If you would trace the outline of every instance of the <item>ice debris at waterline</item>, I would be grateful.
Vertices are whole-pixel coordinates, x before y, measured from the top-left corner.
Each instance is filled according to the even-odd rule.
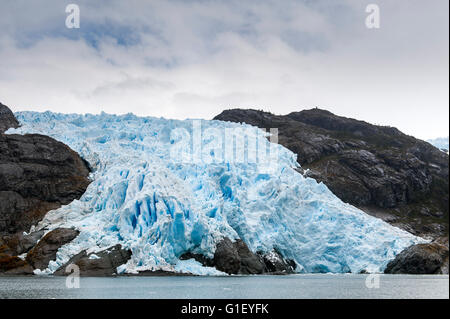
[[[131,114],[120,116],[106,114],[90,115],[20,112],[15,114],[22,126],[17,129],[9,129],[8,134],[38,133],[48,135],[66,144],[79,153],[93,167],[92,182],[81,199],[48,213],[45,218],[36,228],[76,227],[81,233],[74,241],[61,247],[56,258],[43,273],[52,273],[80,251],[96,252],[118,244],[132,250],[132,257],[127,264],[118,267],[118,272],[134,273],[145,270],[183,271],[198,274],[220,274],[214,268],[202,267],[198,262],[178,260],[180,255],[188,251],[212,257],[217,243],[224,237],[234,239],[241,238],[253,252],[271,252],[275,247],[284,257],[295,260],[298,272],[311,272],[356,273],[362,271],[381,272],[390,260],[403,249],[422,240],[407,233],[342,202],[323,184],[299,174],[294,168],[298,167],[295,154],[279,145],[271,144],[276,152],[276,164],[267,169],[267,163],[245,163],[229,160],[212,162],[192,156],[191,162],[171,154],[174,146],[193,151],[200,139],[203,155],[221,154],[231,144],[235,155],[244,152],[247,160],[269,143],[260,129],[246,125],[217,121],[197,121],[203,132],[199,135],[193,128],[194,121],[182,121],[148,117],[138,117]],[[248,134],[242,143],[214,138],[212,133],[227,130]],[[254,140],[260,147],[252,147]]]

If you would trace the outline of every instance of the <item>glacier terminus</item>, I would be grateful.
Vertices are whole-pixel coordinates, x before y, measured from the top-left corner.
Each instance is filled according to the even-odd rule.
[[[28,112],[19,112],[15,114],[21,125],[18,129],[9,129],[8,134],[44,134],[64,143],[80,154],[90,165],[92,182],[82,197],[65,206],[49,212],[33,230],[42,229],[50,231],[59,227],[75,228],[81,232],[76,239],[60,248],[55,261],[51,261],[47,269],[41,269],[37,274],[51,274],[69,261],[71,257],[84,250],[94,253],[119,244],[132,252],[131,260],[117,268],[117,272],[133,274],[147,270],[159,270],[206,275],[221,275],[225,274],[212,267],[206,267],[193,259],[179,260],[186,251],[212,258],[219,241],[226,237],[233,240],[242,239],[252,252],[269,253],[274,250],[296,263],[296,271],[304,273],[337,273],[382,272],[390,260],[407,247],[425,241],[343,202],[324,185],[299,173],[295,153],[267,139],[270,134],[250,125],[211,120],[173,120],[132,115],[88,114],[84,115]]]

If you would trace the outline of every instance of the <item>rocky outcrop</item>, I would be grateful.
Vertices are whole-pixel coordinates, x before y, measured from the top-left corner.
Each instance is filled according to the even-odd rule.
[[[15,128],[19,127],[19,123],[10,109],[6,106],[1,103],[0,104],[0,133],[3,133],[10,128]]]
[[[4,242],[0,240],[0,275],[29,275],[33,274],[33,268],[24,260],[20,257],[16,256],[15,251],[11,250],[9,246],[7,246]]]
[[[48,267],[49,262],[56,259],[56,254],[59,248],[75,239],[79,235],[79,231],[74,229],[66,228],[58,228],[48,233],[38,242],[36,246],[29,251],[26,256],[26,261],[35,269],[40,269],[42,270]]]
[[[27,262],[16,256],[11,256],[10,254],[0,253],[0,275],[33,275],[33,268]]]
[[[69,203],[76,199],[80,198],[85,191],[90,182],[88,178],[89,170],[85,162],[73,151],[65,145],[49,137],[40,135],[6,135],[0,134],[0,235],[29,231],[31,226],[39,222],[48,211]]]
[[[448,187],[449,156],[428,143],[406,135],[394,128],[372,125],[365,122],[338,116],[324,110],[315,109],[292,113],[284,116],[253,110],[234,109],[225,111],[213,119],[222,121],[243,122],[266,129],[278,127],[279,143],[298,154],[298,161],[306,175],[326,184],[339,198],[371,214],[417,235],[435,238],[448,235],[448,202],[449,198]]]
[[[255,253],[251,252],[247,245],[243,241],[239,239],[233,242],[229,238],[225,238],[217,244],[213,259],[197,254],[193,254],[189,252],[182,255],[180,259],[184,260],[193,258],[205,266],[214,267],[218,270],[228,274],[240,274],[244,275],[257,274],[286,274],[293,273],[296,267],[295,262],[283,258],[281,254],[275,250],[267,254],[261,252]]]
[[[449,255],[448,238],[444,238],[429,244],[420,244],[411,246],[396,256],[396,258],[388,264],[384,272],[388,274],[448,274],[449,262]]]
[[[274,274],[294,273],[296,266],[295,261],[284,258],[281,253],[275,249],[267,254],[258,254],[261,256],[264,263],[266,267],[266,272]]]
[[[74,230],[60,230],[49,233],[35,246],[37,242],[43,235],[43,231],[25,234],[44,217],[47,212],[80,198],[90,183],[88,176],[90,172],[88,165],[81,157],[67,146],[47,136],[34,134],[26,135],[2,134],[10,128],[16,128],[20,125],[11,111],[4,105],[0,103],[0,245],[3,254],[1,259],[0,272],[9,273],[16,272],[21,274],[28,273],[35,268],[42,269],[47,267],[48,261],[53,259],[57,248],[61,246],[74,236]],[[17,256],[28,252],[27,260],[23,260]]]
[[[120,244],[106,250],[96,253],[87,254],[85,250],[71,258],[67,264],[63,266],[54,273],[56,275],[67,275],[66,271],[66,267],[73,264],[79,267],[80,272],[80,276],[91,277],[99,277],[117,275],[117,267],[126,263],[131,257],[131,251],[123,249]]]
[[[265,272],[265,265],[261,258],[257,255],[252,253],[247,246],[242,240],[237,240],[233,243],[230,239],[226,238],[217,245],[214,257],[214,263],[216,268],[220,271],[230,274],[261,274]]]
[[[29,235],[25,235],[19,236],[18,234],[6,238],[6,241],[0,241],[0,274],[5,275],[29,275],[33,274],[34,269],[46,269],[50,261],[56,259],[56,254],[59,248],[68,243],[78,236],[79,232],[73,229],[59,228],[48,233],[39,240],[43,233],[43,231],[36,232]],[[22,254],[27,252],[26,257],[18,257]],[[29,250],[32,246],[33,248]]]
[[[9,254],[17,256],[26,253],[33,247],[34,247],[39,240],[44,234],[44,230],[40,230],[29,234],[20,233],[16,233],[12,235],[8,235],[4,236],[0,239],[0,246],[4,244],[5,252],[9,253]]]
[[[84,193],[90,182],[88,176],[90,172],[87,163],[76,153],[67,146],[49,137],[41,135],[6,135],[1,133],[10,128],[18,127],[18,123],[13,114],[6,106],[0,104],[0,236],[9,235],[25,231],[29,231],[31,226],[39,222],[48,211],[69,203],[78,198]]]

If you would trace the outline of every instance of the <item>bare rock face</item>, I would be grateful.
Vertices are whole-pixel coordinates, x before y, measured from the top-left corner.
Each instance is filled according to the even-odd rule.
[[[90,182],[88,178],[89,170],[85,162],[73,151],[65,145],[49,137],[40,135],[6,135],[0,134],[0,235],[29,231],[30,227],[40,221],[48,211],[69,203],[76,199],[80,198],[85,191]]]
[[[12,235],[7,235],[0,239],[0,246],[3,245],[7,248],[4,249],[10,254],[16,256],[26,253],[33,247],[35,246],[37,242],[41,239],[44,234],[44,230],[40,230],[29,234],[25,234],[19,232]]]
[[[17,128],[19,127],[19,123],[10,109],[6,106],[1,103],[0,104],[0,133],[3,133],[10,128]]]
[[[184,254],[179,258],[183,260],[193,258],[205,266],[214,267],[218,270],[228,274],[240,274],[244,275],[257,274],[285,274],[294,273],[296,266],[294,262],[286,259],[277,251],[270,252],[269,254],[257,253],[253,253],[243,241],[239,239],[234,242],[227,238],[225,238],[217,244],[215,253],[213,258],[211,259],[201,255],[189,253]]]
[[[448,239],[444,239],[440,241],[439,240],[429,244],[420,244],[411,246],[396,256],[396,258],[388,264],[384,272],[388,274],[448,274],[449,262],[449,254]]]
[[[117,275],[117,267],[126,263],[131,257],[131,251],[123,249],[120,244],[98,253],[87,254],[85,250],[71,258],[67,264],[63,266],[54,273],[56,275],[67,275],[65,272],[67,266],[73,264],[78,266],[80,271],[80,276],[84,276],[99,277]]]
[[[56,259],[56,254],[59,248],[65,244],[68,243],[78,236],[79,232],[73,229],[58,228],[48,233],[40,239],[44,231],[40,231],[27,235],[23,235],[16,234],[5,239],[0,240],[0,275],[29,275],[33,274],[34,269],[46,269],[50,261]],[[24,259],[17,256],[28,251]]]
[[[75,239],[79,235],[79,231],[77,230],[66,228],[58,228],[46,234],[38,243],[38,244],[29,251],[26,257],[26,261],[35,269],[40,269],[42,270],[48,267],[49,262],[56,259],[56,254],[59,248]]]
[[[18,122],[9,108],[0,103],[0,255],[0,274],[31,274],[35,268],[42,269],[47,267],[49,261],[55,258],[57,249],[77,236],[77,231],[64,229],[54,230],[41,239],[44,232],[40,231],[29,234],[23,233],[30,231],[31,226],[36,225],[45,215],[49,211],[70,203],[75,199],[79,199],[90,183],[88,176],[90,172],[88,165],[81,157],[67,146],[47,136],[39,135],[17,135],[3,134],[7,129],[20,127]],[[17,256],[28,253],[25,260]]]
[[[10,110],[4,105],[0,103],[0,244],[6,247],[5,251],[12,257],[25,253],[31,249],[42,235],[42,232],[23,236],[23,231],[29,231],[32,225],[37,224],[45,215],[48,211],[69,203],[83,194],[90,182],[88,178],[89,172],[88,165],[73,151],[65,145],[49,137],[40,135],[8,135],[2,134],[10,128],[16,128],[20,125]]]
[[[316,109],[301,111],[282,116],[260,111],[252,110],[233,109],[222,112],[215,120],[242,122],[267,129],[278,128],[279,143],[298,155],[298,161],[307,175],[328,186],[330,190],[342,200],[362,209],[369,214],[379,217],[392,224],[418,235],[435,238],[448,235],[449,197],[449,156],[428,143],[406,135],[394,128],[372,125],[365,122],[338,116],[324,110]]]
[[[265,272],[265,264],[258,255],[252,253],[241,239],[234,242],[227,238],[226,238],[217,245],[214,258],[215,267],[220,271],[230,274],[261,274]]]
[[[16,256],[11,256],[10,254],[0,253],[0,275],[33,275],[33,268],[25,261]]]

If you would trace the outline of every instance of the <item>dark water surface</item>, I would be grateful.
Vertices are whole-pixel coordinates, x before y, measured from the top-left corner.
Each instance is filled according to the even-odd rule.
[[[131,298],[189,298],[220,299],[249,298],[253,299],[264,298],[375,298],[391,299],[406,298],[449,298],[449,275],[379,275],[378,279],[367,275],[353,275],[309,274],[307,275],[273,276],[242,276],[220,277],[128,277],[106,278],[80,278],[80,289],[66,288],[66,277],[0,277],[0,298],[118,298],[122,299]],[[380,286],[377,288],[377,279]]]

